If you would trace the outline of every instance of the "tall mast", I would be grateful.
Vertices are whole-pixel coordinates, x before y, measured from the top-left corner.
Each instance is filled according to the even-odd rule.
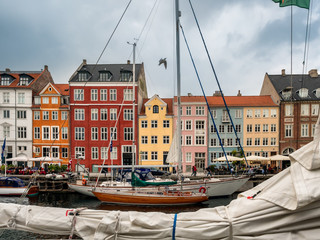
[[[180,63],[180,44],[179,31],[180,21],[179,19],[181,15],[181,13],[179,10],[179,0],[175,0],[176,23],[176,58],[177,70],[176,68],[177,74],[177,113],[178,119],[177,123],[178,145],[177,143],[178,149],[178,172],[179,176],[180,176],[182,172],[182,168],[181,147],[181,114],[180,110],[181,106],[181,88]]]
[[[133,136],[132,143],[132,173],[134,172],[135,158],[135,53],[136,43],[133,43],[133,75],[132,79],[133,97],[133,110],[132,114],[133,118],[133,127],[132,138]]]

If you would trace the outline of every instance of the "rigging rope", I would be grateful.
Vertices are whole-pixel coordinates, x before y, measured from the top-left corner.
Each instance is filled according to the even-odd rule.
[[[224,155],[225,155],[228,167],[232,174],[231,168],[229,162],[227,158],[227,155],[221,139],[215,122],[213,116],[212,112],[210,111],[210,107],[206,96],[204,91],[203,86],[200,79],[196,66],[190,50],[189,45],[186,38],[182,25],[180,24],[181,31],[185,41],[193,66],[196,73],[199,84],[206,102],[207,107],[216,132],[219,140],[220,145],[222,148]]]
[[[198,21],[198,20],[191,2],[191,0],[189,0],[189,3],[193,13],[193,15],[197,25],[201,38],[207,54],[211,67],[216,80],[218,86],[224,103],[226,109],[230,120],[236,137],[237,142],[241,149],[241,153],[243,154],[247,167],[249,167],[244,151],[239,138],[232,119],[230,113],[229,109],[225,100],[224,95],[221,88],[218,78],[213,65],[209,52],[200,27]],[[226,159],[227,159],[227,155],[225,154]]]

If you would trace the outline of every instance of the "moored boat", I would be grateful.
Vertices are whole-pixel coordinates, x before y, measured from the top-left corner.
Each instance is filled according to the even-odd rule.
[[[14,177],[0,177],[0,196],[20,196],[24,194],[27,196],[34,196],[38,194],[39,192],[39,187],[37,186],[26,186],[22,180],[18,178]]]

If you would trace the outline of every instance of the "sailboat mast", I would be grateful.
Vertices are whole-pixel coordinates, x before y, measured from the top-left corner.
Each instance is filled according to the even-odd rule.
[[[176,61],[177,83],[177,113],[178,119],[177,123],[178,145],[177,143],[178,149],[178,174],[181,175],[182,171],[182,166],[181,147],[181,97],[181,85],[180,64],[180,36],[179,38],[180,30],[179,32],[180,21],[179,19],[181,15],[181,13],[179,9],[179,0],[175,0],[175,4],[176,24]]]
[[[135,158],[135,53],[136,43],[133,43],[133,75],[132,79],[133,97],[133,109],[132,113],[133,121],[132,140],[132,173],[134,172]]]

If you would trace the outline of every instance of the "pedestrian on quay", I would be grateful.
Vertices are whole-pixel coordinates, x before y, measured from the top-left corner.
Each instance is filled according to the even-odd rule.
[[[195,165],[192,167],[192,172],[191,176],[196,176],[197,172],[197,169]]]
[[[207,176],[211,176],[212,178],[212,173],[210,168],[209,165],[206,169],[207,173]]]

